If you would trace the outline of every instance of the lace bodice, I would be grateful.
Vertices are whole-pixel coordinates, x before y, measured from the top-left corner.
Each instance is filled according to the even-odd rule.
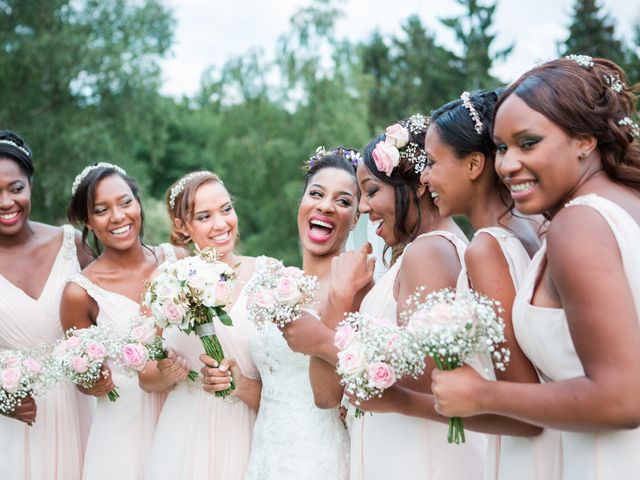
[[[263,384],[260,408],[255,426],[253,444],[246,479],[275,480],[298,479],[302,480],[321,479],[346,479],[348,475],[348,439],[346,431],[340,421],[337,409],[321,410],[316,407],[308,376],[309,357],[290,350],[277,327],[269,323],[261,327],[250,343],[251,352]]]

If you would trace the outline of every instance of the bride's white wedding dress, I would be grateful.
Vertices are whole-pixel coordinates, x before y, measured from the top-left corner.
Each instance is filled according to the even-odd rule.
[[[347,480],[349,471],[349,444],[348,435],[340,420],[337,409],[322,410],[316,407],[308,375],[309,357],[292,351],[275,325],[270,323],[263,326],[251,340],[251,352],[262,381],[262,393],[260,406],[254,429],[253,443],[246,478],[248,480]]]

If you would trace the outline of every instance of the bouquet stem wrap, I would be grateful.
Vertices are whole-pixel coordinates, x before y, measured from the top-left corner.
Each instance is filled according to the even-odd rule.
[[[224,358],[224,353],[221,345],[215,332],[215,327],[212,321],[207,323],[200,323],[195,326],[195,332],[200,338],[206,354],[213,359],[219,364]],[[235,388],[235,384],[232,376],[230,376],[230,387],[223,391],[215,392],[215,396],[223,398],[229,395]]]

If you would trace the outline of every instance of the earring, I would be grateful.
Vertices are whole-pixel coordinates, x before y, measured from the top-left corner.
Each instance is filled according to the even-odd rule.
[[[587,154],[587,153],[583,151],[583,152],[580,153],[578,157],[582,160],[586,158]]]

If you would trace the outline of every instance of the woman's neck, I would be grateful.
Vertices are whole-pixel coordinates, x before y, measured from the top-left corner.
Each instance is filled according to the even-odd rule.
[[[504,217],[506,221],[510,216],[510,209],[503,201],[500,195],[500,191],[494,189],[488,191],[480,192],[476,195],[472,197],[468,211],[463,214],[468,217],[471,224],[475,230],[493,226],[500,226],[500,220]]]
[[[334,255],[325,255],[321,256],[313,254],[309,251],[303,250],[303,264],[302,266],[305,273],[309,275],[315,275],[321,280],[329,275],[331,267],[331,261]]]
[[[27,244],[35,235],[33,227],[31,221],[27,221],[23,227],[20,231],[13,235],[7,236],[0,236],[0,246],[6,249],[10,249],[18,246]]]
[[[126,250],[119,250],[111,248],[105,248],[105,249],[99,258],[112,264],[123,270],[132,269],[137,269],[139,265],[144,263],[146,261],[147,251],[141,242]]]

